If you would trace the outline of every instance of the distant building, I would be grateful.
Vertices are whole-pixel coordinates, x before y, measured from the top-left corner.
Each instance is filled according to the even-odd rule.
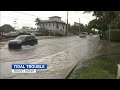
[[[20,29],[19,30],[20,32],[24,32],[33,33],[37,31],[37,29],[32,27],[24,26]]]
[[[80,26],[80,24],[76,22],[74,22],[74,26]]]
[[[66,23],[60,19],[62,18],[58,16],[53,16],[48,18],[50,19],[48,20],[42,20],[40,21],[40,25],[36,26],[39,28],[44,28],[52,32],[59,32],[64,35],[65,35],[66,31]]]

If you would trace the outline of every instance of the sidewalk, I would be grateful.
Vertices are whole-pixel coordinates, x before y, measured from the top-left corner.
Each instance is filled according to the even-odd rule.
[[[79,68],[75,71],[76,77],[73,78],[78,79],[117,79],[118,68],[117,65],[120,64],[120,43],[110,42],[110,43],[109,45],[108,41],[104,40],[101,40],[100,43],[101,43],[99,48],[98,49],[99,56],[98,56],[94,58],[90,59],[83,63],[83,67],[84,65],[85,67],[80,68],[80,65]]]

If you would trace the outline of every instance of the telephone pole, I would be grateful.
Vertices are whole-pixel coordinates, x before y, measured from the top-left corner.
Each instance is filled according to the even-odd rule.
[[[67,13],[67,27],[66,34],[68,37],[68,10]]]
[[[79,35],[80,33],[80,17],[79,19]]]

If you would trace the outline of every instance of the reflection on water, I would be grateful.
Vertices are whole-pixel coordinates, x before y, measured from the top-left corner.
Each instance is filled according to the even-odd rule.
[[[18,49],[12,49],[8,48],[9,51],[14,52],[19,52],[23,49],[22,48]]]
[[[62,39],[62,41],[59,41],[59,39],[55,39],[58,41],[52,42],[48,44],[45,43],[49,43],[46,41],[42,43],[39,44],[41,45],[29,46],[22,46],[22,48],[20,49],[15,49],[9,50],[7,46],[7,45],[1,49],[2,55],[1,54],[2,64],[2,69],[3,79],[5,76],[9,78],[23,79],[21,78],[26,79],[33,78],[31,79],[38,78],[57,78],[55,79],[63,78],[71,71],[78,61],[83,62],[84,58],[92,57],[96,52],[98,44],[98,40],[93,38],[85,39],[78,39],[74,40],[72,40],[76,38],[70,39],[71,43],[66,40]],[[44,72],[40,72],[36,74],[23,74],[25,75],[19,74],[13,75],[13,73],[11,73],[11,64],[13,63],[35,63],[33,64],[41,63],[48,64],[48,70]],[[1,74],[0,78],[2,76]],[[63,44],[60,44],[61,43]],[[43,58],[44,57],[46,58]]]
[[[6,45],[2,48],[1,49],[1,60],[16,60],[23,59],[28,57],[32,57],[30,56],[34,55],[35,50],[37,49],[37,45],[32,46],[26,45],[28,46],[22,46],[22,48],[18,49],[10,49],[9,50],[8,45]]]

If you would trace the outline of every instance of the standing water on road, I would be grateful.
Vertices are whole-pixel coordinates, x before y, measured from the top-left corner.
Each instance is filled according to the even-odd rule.
[[[2,47],[1,50],[1,58],[0,62],[1,66],[1,73],[0,78],[16,78],[20,79],[25,78],[39,78],[37,79],[44,78],[59,78],[61,79],[66,77],[72,69],[77,63],[77,62],[81,60],[81,63],[83,58],[95,55],[97,51],[98,41],[99,40],[98,37],[87,36],[87,38],[81,38],[74,36],[75,37],[70,37],[68,38],[64,37],[60,38],[48,39],[39,40],[38,43],[38,45],[32,46],[22,46],[22,49],[14,50],[9,50],[7,44]],[[40,71],[35,74],[15,74],[11,73],[11,66],[13,63],[34,64],[48,64],[48,70],[44,71]]]

